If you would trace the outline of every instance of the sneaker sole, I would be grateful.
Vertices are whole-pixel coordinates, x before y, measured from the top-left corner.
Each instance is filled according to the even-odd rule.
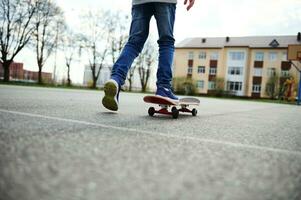
[[[115,97],[117,94],[118,90],[115,84],[111,82],[105,84],[104,89],[105,96],[103,97],[102,102],[103,106],[108,109],[113,111],[117,111],[118,109],[118,104],[115,99]]]

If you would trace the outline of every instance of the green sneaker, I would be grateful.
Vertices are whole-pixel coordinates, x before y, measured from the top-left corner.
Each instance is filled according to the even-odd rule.
[[[111,79],[107,81],[104,86],[104,91],[105,95],[102,100],[102,102],[103,106],[109,110],[113,111],[117,111],[119,102],[118,104],[119,91],[120,91],[118,83],[115,80]]]

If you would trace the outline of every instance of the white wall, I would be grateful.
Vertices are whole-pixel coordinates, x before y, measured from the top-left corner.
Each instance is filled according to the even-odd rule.
[[[244,90],[246,82],[245,82],[247,74],[246,69],[247,61],[248,57],[247,50],[237,49],[235,50],[229,50],[227,53],[227,62],[226,79],[227,81],[236,82],[242,82],[242,90],[237,92],[236,95],[241,96],[243,96],[245,92]],[[243,68],[243,72],[242,75],[232,75],[228,74],[228,71],[229,67],[239,67]],[[231,60],[230,53],[232,53],[233,52],[240,52],[244,53],[244,59],[242,60]]]

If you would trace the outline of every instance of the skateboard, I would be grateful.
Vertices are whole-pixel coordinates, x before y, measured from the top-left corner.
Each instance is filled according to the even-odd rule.
[[[191,113],[193,117],[197,115],[197,111],[194,107],[192,110],[188,109],[189,106],[199,106],[200,102],[198,99],[194,98],[182,98],[178,100],[180,101],[176,103],[163,97],[159,96],[145,96],[143,100],[147,103],[155,104],[159,105],[162,109],[157,110],[153,107],[149,107],[148,112],[149,116],[155,116],[153,115],[157,113],[159,114],[170,115],[175,119],[179,118],[178,117],[180,112],[187,113]],[[169,107],[172,107],[170,111],[169,112]],[[181,108],[178,109],[177,106]]]

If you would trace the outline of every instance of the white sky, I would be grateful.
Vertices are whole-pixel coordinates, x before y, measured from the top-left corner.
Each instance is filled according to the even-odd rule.
[[[179,42],[187,37],[195,37],[236,36],[259,35],[297,35],[301,30],[301,0],[196,0],[195,5],[188,13],[183,5],[184,0],[178,0],[176,15],[175,30],[175,37],[177,42]],[[85,10],[92,9],[99,9],[121,11],[130,15],[131,9],[131,0],[57,0],[58,5],[62,7],[65,12],[65,16],[68,24],[75,29],[78,29],[79,14]],[[27,69],[36,70],[38,69],[35,63],[35,56],[27,51],[19,56],[16,61],[24,62]],[[81,83],[83,75],[83,65],[72,71],[71,78],[76,82]],[[52,72],[54,64],[53,59],[48,61],[47,65],[44,70]],[[156,32],[156,27],[153,18],[151,28],[151,32]],[[58,65],[62,66],[61,60],[58,60]],[[60,76],[64,73],[61,69]]]

